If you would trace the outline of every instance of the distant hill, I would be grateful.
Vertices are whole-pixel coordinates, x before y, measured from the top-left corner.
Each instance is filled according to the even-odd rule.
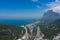
[[[41,21],[48,23],[53,22],[55,20],[59,19],[60,18],[60,14],[55,12],[51,10],[47,10],[49,11],[45,12],[40,20]]]
[[[35,25],[41,26],[40,27],[41,31],[44,33],[45,37],[43,38],[47,38],[51,40],[53,39],[53,37],[59,34],[60,34],[60,19],[57,19],[52,22],[48,24],[42,23],[43,24],[39,23]]]
[[[53,23],[57,25],[60,25],[60,19],[58,19],[53,22]]]
[[[41,31],[42,31],[45,36],[44,38],[46,38],[50,40],[52,40],[54,37],[55,36],[59,34],[60,34],[60,14],[55,12],[51,10],[48,10],[48,11],[44,13],[41,19],[39,20],[40,22],[35,25],[40,26]]]

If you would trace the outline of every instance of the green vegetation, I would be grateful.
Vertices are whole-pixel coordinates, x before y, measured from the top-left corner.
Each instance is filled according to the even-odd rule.
[[[24,28],[12,25],[6,25],[0,24],[0,40],[12,40],[17,39],[17,36],[18,38],[21,34],[24,35],[20,32],[23,31],[24,31],[25,34],[25,32]],[[10,29],[10,33],[9,31]],[[7,32],[6,33],[6,31],[7,31]],[[8,32],[9,32],[9,33],[8,34]],[[2,33],[2,34],[1,35],[1,33]]]
[[[15,39],[16,40],[19,37],[23,36],[25,32],[25,29],[23,27],[15,26],[14,25],[3,25],[3,24],[0,24],[0,40],[14,40]],[[60,19],[57,20],[49,24],[45,24],[45,23],[38,23],[38,24],[36,24],[36,26],[40,26],[40,28],[43,34],[45,35],[44,38],[47,38],[47,39],[52,40],[54,36],[55,36],[60,33]],[[35,34],[34,33],[36,31],[34,28],[33,34],[36,35],[36,33]],[[29,29],[28,29],[28,27],[27,28],[28,29],[28,33],[30,33]],[[3,34],[1,35],[1,31]],[[23,34],[21,33],[23,31]],[[9,32],[6,32],[9,31]],[[6,33],[4,34],[4,33]],[[5,31],[5,32],[4,32]],[[6,34],[7,33],[7,34]]]
[[[43,24],[39,23],[35,25],[40,26],[41,31],[44,33],[45,37],[43,38],[46,38],[50,40],[52,40],[54,37],[55,36],[59,34],[60,34],[60,19],[57,20],[56,20],[53,22],[48,24],[42,23]]]

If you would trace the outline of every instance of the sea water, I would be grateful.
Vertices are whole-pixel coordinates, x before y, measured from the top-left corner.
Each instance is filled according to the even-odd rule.
[[[3,24],[14,25],[18,26],[28,24],[34,23],[36,20],[34,19],[0,19],[0,24]]]

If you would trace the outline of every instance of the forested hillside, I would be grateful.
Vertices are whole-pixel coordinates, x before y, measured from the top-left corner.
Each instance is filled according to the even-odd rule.
[[[4,25],[0,24],[0,40],[16,40],[18,36],[19,37],[22,37],[19,35],[24,35],[20,32],[23,31],[24,31],[25,34],[24,28],[12,25]]]

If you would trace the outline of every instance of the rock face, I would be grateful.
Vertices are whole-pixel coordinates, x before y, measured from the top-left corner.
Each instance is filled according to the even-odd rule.
[[[43,16],[49,17],[53,16],[51,17],[56,17],[54,16],[59,17],[60,15],[60,14],[53,11],[54,10],[50,10],[46,12],[45,12]]]
[[[59,34],[52,39],[54,40],[60,40],[60,34]]]
[[[39,26],[37,29],[37,33],[35,39],[33,40],[45,40],[43,39],[44,35],[40,30]]]
[[[41,21],[47,22],[51,22],[60,18],[60,14],[55,12],[51,10],[48,10],[48,11],[44,13],[43,18],[42,16]]]
[[[40,27],[38,26],[37,27],[34,27],[35,25],[29,25],[28,28],[30,30],[30,34],[28,33],[27,27],[24,27],[25,30],[26,32],[25,33],[21,38],[21,40],[45,40],[43,38],[44,37],[44,34],[40,31]],[[30,27],[33,27],[31,30]],[[33,34],[33,30],[35,31]],[[36,35],[34,35],[34,33],[36,33]],[[37,29],[36,31],[34,29]],[[33,30],[32,30],[33,29]],[[32,30],[32,31],[31,31]]]
[[[23,37],[21,38],[24,40],[29,40],[30,34],[29,36],[28,31],[26,27],[24,27],[26,32],[25,33]]]

